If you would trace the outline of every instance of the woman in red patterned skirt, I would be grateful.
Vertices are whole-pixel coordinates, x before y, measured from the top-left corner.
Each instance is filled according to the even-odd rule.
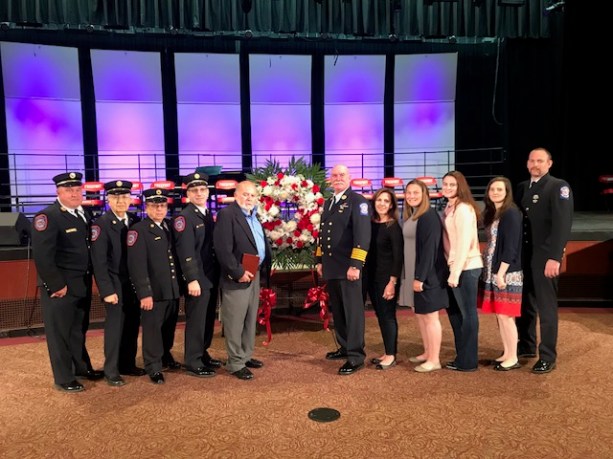
[[[523,284],[523,273],[521,267],[522,233],[522,214],[513,201],[511,182],[505,177],[495,177],[489,182],[484,199],[483,223],[487,236],[487,245],[483,253],[484,269],[480,283],[479,294],[479,303],[484,313],[495,313],[504,349],[503,354],[495,360],[494,370],[503,371],[520,368],[517,355],[518,333],[514,318],[520,316]]]

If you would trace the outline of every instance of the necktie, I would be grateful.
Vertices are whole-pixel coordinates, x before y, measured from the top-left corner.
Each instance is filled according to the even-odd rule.
[[[532,188],[535,184],[536,182],[535,181],[531,181],[529,187],[530,188]]]
[[[74,215],[78,218],[86,222],[83,212],[79,209],[78,208],[74,210]]]
[[[330,202],[329,210],[331,210],[337,202],[336,198],[334,195],[331,199],[331,204]]]
[[[123,220],[122,218],[122,221],[124,225],[126,228],[129,227],[128,220],[128,218],[124,218]]]

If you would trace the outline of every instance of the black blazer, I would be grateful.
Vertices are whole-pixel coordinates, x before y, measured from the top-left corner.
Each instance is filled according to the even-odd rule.
[[[234,290],[247,288],[250,283],[239,283],[238,279],[242,277],[245,271],[242,265],[242,258],[244,253],[258,255],[256,243],[251,229],[241,208],[237,203],[233,202],[218,212],[214,237],[214,245],[216,254],[219,261],[221,270],[220,281],[220,287]],[[261,261],[260,269],[268,283],[272,261],[272,252],[268,239],[265,235],[265,260]]]
[[[122,284],[129,283],[129,277],[127,263],[127,252],[126,239],[128,230],[124,224],[116,217],[112,211],[108,211],[95,220],[91,228],[91,250],[93,269],[97,286],[102,298],[114,294],[122,295]],[[132,213],[126,213],[130,228],[142,219]]]
[[[443,225],[440,217],[434,208],[430,208],[427,212],[420,216],[417,221],[416,236],[416,250],[415,273],[415,279],[424,283],[424,290],[434,287],[443,287],[447,285],[447,279],[449,274],[444,252],[443,237]]]
[[[34,260],[38,275],[38,285],[44,288],[51,294],[67,286],[69,294],[78,297],[85,297],[91,293],[91,264],[89,247],[90,243],[89,215],[85,214],[87,223],[80,218],[73,215],[56,200],[53,204],[44,209],[35,216],[33,221],[32,242]]]

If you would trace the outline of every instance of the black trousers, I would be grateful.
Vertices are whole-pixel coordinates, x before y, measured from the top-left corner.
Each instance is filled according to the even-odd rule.
[[[217,312],[217,305],[219,294],[219,290],[218,286],[215,286],[210,289],[210,297],[208,303],[206,314],[204,336],[204,346],[203,359],[207,360],[211,357],[208,351],[212,343],[214,333],[214,329],[217,318],[216,314]]]
[[[327,287],[330,299],[330,305],[334,321],[335,335],[341,350],[346,353],[348,362],[355,365],[363,363],[365,358],[365,344],[364,340],[365,328],[365,315],[363,298],[362,293],[362,279],[355,281],[350,281],[346,279],[331,279],[327,281]]]
[[[372,304],[374,308],[382,336],[386,355],[395,355],[397,351],[398,331],[398,326],[396,314],[397,294],[391,300],[383,299],[383,292],[388,282],[382,281],[372,281],[368,283],[368,293]]]
[[[189,367],[196,369],[201,367],[203,363],[203,354],[205,350],[205,334],[207,317],[207,313],[210,297],[210,289],[201,289],[201,295],[197,296],[185,295],[185,329],[184,364]]]
[[[522,296],[521,316],[516,319],[519,338],[518,353],[536,353],[537,343],[536,323],[538,318],[540,326],[540,335],[541,341],[538,347],[539,358],[548,362],[555,362],[557,358],[558,316],[558,302],[557,298],[559,277],[551,279],[544,276],[544,269],[546,261],[545,257],[534,256],[529,263],[529,269],[524,269],[524,282]]]
[[[142,310],[141,314],[142,332],[142,339],[143,343],[142,350],[145,369],[149,375],[151,375],[162,370],[162,359],[168,357],[174,341],[174,336],[178,313],[178,299],[171,300],[153,301],[153,310]]]
[[[89,312],[91,305],[91,297],[76,297],[68,294],[62,298],[50,298],[49,293],[41,287],[41,302],[47,345],[55,384],[65,384],[75,380],[75,373],[85,373],[92,366],[85,345],[85,334],[89,320]]]
[[[107,377],[119,376],[121,370],[128,370],[136,366],[137,343],[140,323],[140,307],[132,286],[128,283],[123,283],[118,294],[119,300],[117,304],[105,303],[106,314],[104,332],[104,351],[105,357],[104,372]]]

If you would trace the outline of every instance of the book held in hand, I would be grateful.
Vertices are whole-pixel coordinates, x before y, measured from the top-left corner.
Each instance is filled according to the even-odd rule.
[[[244,252],[242,259],[242,265],[244,269],[254,275],[258,272],[259,268],[259,263],[260,259],[258,255],[249,254]]]

